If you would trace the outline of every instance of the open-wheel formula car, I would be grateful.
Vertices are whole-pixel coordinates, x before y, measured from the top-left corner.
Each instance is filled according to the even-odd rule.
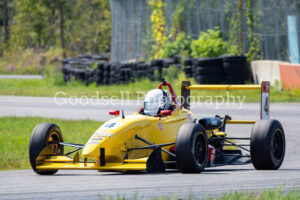
[[[279,121],[269,118],[269,102],[270,82],[264,82],[260,85],[191,85],[189,81],[183,81],[181,91],[181,103],[178,99],[171,85],[167,82],[163,81],[158,88],[149,93],[156,95],[162,95],[163,99],[159,103],[158,113],[153,115],[155,100],[145,99],[145,104],[134,114],[125,116],[123,111],[115,110],[110,111],[114,118],[104,123],[91,137],[85,145],[64,142],[62,133],[57,125],[49,123],[38,124],[33,130],[30,141],[29,150],[30,162],[33,170],[39,175],[51,175],[62,169],[71,169],[126,172],[130,171],[163,172],[167,169],[177,169],[183,173],[199,173],[207,167],[235,164],[243,164],[252,163],[256,169],[277,170],[283,162],[285,151],[285,140],[284,131]],[[190,111],[190,91],[194,89],[209,90],[213,89],[222,90],[261,90],[261,119],[256,121],[232,120],[230,116],[201,117]],[[225,130],[226,124],[253,124],[251,136],[247,138],[237,137],[229,137]],[[64,152],[64,146],[74,147],[74,151]],[[235,141],[243,141],[248,139],[250,144],[239,144]],[[161,88],[168,86],[170,97],[167,91]],[[79,150],[82,150],[80,160]]]

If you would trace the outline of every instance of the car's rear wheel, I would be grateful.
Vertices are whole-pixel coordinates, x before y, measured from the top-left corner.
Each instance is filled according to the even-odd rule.
[[[208,160],[208,141],[205,128],[201,124],[188,123],[181,126],[177,134],[176,141],[176,160],[177,166],[182,173],[199,173],[204,170],[207,164]]]
[[[271,120],[261,120],[256,122],[252,129],[251,136],[250,148],[251,154],[251,159],[253,164],[256,169],[261,170],[274,170],[278,169],[281,165],[284,159],[285,151],[285,137],[283,128],[279,121],[273,119]]]
[[[29,150],[29,155],[30,161],[32,168],[37,174],[44,175],[50,175],[54,174],[59,170],[40,170],[36,169],[36,161],[41,152],[47,147],[52,150],[51,151],[51,155],[62,155],[63,153],[63,145],[58,144],[59,142],[63,142],[63,139],[61,131],[57,125],[56,124],[46,123],[37,124],[33,131],[30,139]]]

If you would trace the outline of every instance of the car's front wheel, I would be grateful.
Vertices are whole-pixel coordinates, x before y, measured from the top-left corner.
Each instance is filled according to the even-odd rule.
[[[207,164],[208,160],[208,141],[205,128],[201,124],[188,123],[181,126],[177,134],[175,147],[176,159],[177,166],[182,173],[199,173],[204,170]]]
[[[61,131],[57,125],[56,124],[48,123],[43,123],[36,125],[36,126],[33,131],[30,139],[29,150],[29,155],[30,161],[32,168],[37,174],[44,175],[50,175],[54,174],[59,170],[38,170],[36,167],[36,162],[38,157],[43,150],[47,147],[49,148],[51,155],[62,155],[63,153],[63,145],[60,145],[59,142],[63,142],[63,139]]]

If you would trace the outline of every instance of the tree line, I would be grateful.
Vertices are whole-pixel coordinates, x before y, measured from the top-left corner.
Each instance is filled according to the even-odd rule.
[[[20,50],[28,48],[41,49],[46,50],[52,47],[62,48],[66,53],[70,52],[75,53],[95,53],[108,52],[110,48],[111,24],[111,17],[110,13],[109,0],[22,0],[0,0],[0,53],[4,51],[11,51]]]

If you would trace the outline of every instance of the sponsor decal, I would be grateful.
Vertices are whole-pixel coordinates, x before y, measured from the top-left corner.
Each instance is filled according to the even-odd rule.
[[[95,136],[105,137],[109,137],[113,134],[110,133],[104,132],[97,132],[96,131]]]
[[[103,139],[104,138],[98,137],[94,137],[94,136],[89,140],[88,144],[100,144],[100,143]]]
[[[96,141],[95,141],[89,141],[88,144],[95,144],[96,145],[100,143]]]
[[[105,138],[95,135],[93,135],[92,138],[91,137],[88,143],[89,144],[100,144],[100,142]]]
[[[108,123],[103,125],[102,127],[104,128],[115,129],[120,127],[124,124],[123,123],[117,122],[111,122],[113,123]]]
[[[102,141],[104,139],[100,137],[94,137],[90,139],[92,140],[90,141]]]
[[[158,124],[159,130],[162,130],[162,124],[160,123]]]

